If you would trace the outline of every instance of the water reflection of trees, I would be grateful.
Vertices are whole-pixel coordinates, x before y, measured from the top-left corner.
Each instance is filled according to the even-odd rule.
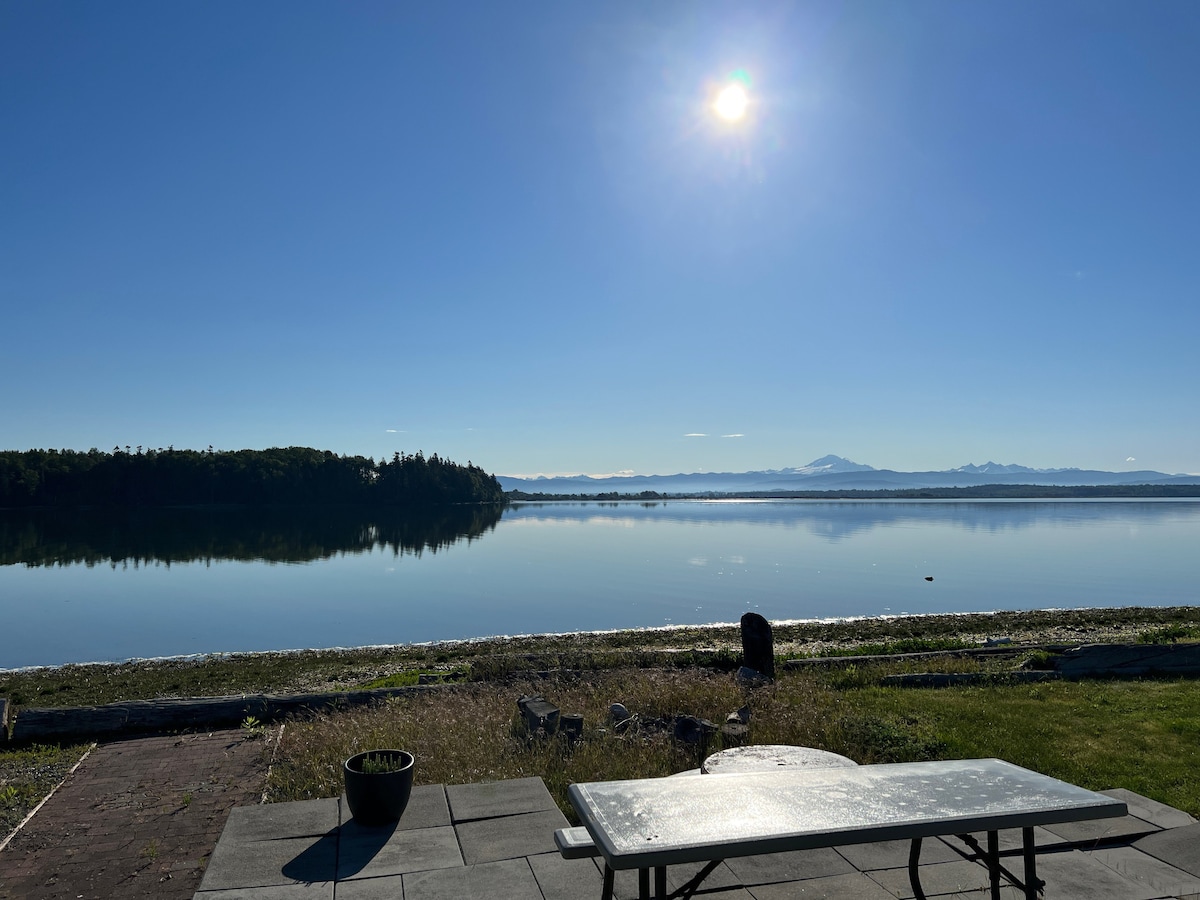
[[[713,525],[742,524],[804,529],[832,543],[883,527],[949,526],[968,531],[1003,532],[1044,526],[1071,527],[1118,520],[1133,523],[1195,519],[1200,509],[1199,501],[1064,501],[1060,500],[998,501],[733,501],[672,500],[616,504],[606,501],[533,502],[510,504],[503,517],[510,520],[538,520],[546,523],[621,518],[626,524],[640,522],[666,522]]]
[[[421,513],[355,508],[220,509],[82,510],[7,511],[0,513],[0,565],[46,566],[80,564],[91,566],[106,564],[166,564],[202,561],[233,560],[299,563],[377,550],[397,556],[438,552],[460,541],[474,541],[495,528],[502,514],[499,506],[446,506]]]

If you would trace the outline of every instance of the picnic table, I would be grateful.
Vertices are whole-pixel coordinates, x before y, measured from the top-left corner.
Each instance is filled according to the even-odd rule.
[[[988,832],[987,861],[993,898],[999,898],[999,829],[1022,828],[1025,897],[1036,900],[1038,883],[1035,867],[1034,826],[1125,815],[1125,803],[995,758],[737,773],[710,778],[659,778],[573,784],[567,793],[605,864],[602,900],[611,900],[615,870],[638,869],[640,900],[649,900],[650,872],[654,871],[655,897],[666,899],[666,866],[687,863],[708,863],[678,892],[688,897],[721,860],[733,857],[899,839],[912,840],[908,872],[916,898],[924,898],[918,871],[921,839],[940,835]]]

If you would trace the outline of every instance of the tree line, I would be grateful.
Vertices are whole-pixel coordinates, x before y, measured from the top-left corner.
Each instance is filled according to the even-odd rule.
[[[112,452],[59,450],[0,451],[0,508],[108,506],[130,508],[219,505],[373,505],[420,508],[457,503],[503,503],[505,496],[496,478],[471,463],[464,466],[433,455],[395,453],[390,460],[344,455],[303,447],[232,451],[125,448],[115,447]]]

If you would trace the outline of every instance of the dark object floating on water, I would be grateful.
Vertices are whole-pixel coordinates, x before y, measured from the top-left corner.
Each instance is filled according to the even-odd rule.
[[[925,580],[928,582],[932,582],[934,580],[933,576],[925,576]]]

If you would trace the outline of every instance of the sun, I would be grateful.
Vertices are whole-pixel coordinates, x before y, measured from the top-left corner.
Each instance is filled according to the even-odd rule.
[[[729,122],[734,122],[743,118],[746,112],[749,100],[744,87],[740,84],[734,83],[721,90],[713,104],[712,108],[719,117]]]

